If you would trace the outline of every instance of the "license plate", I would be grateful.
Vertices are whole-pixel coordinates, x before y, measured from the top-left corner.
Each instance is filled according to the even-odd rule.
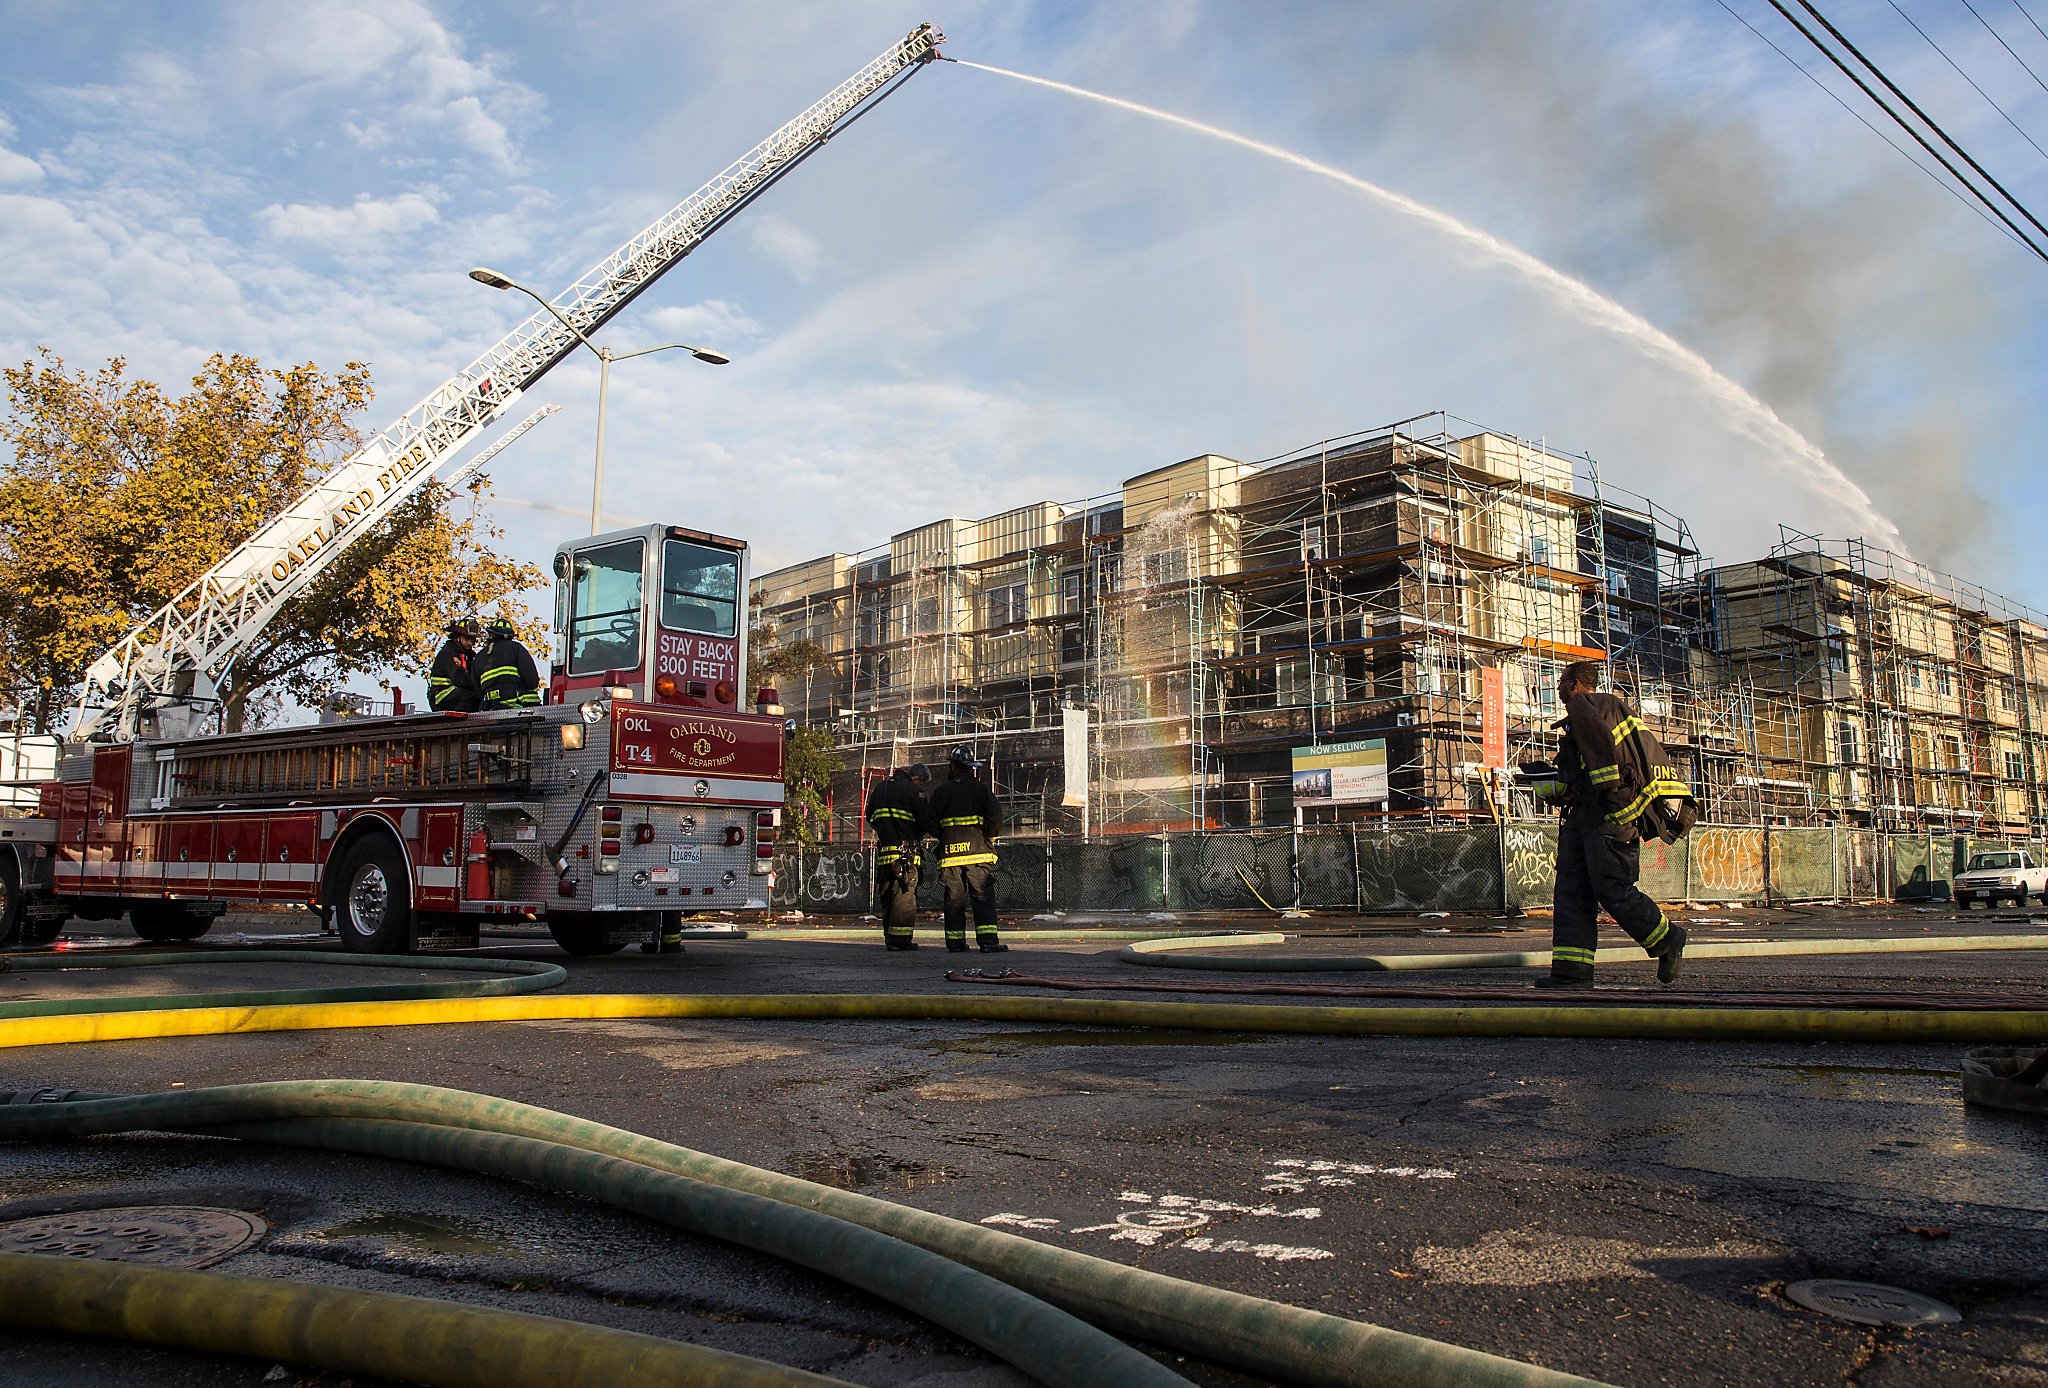
[[[701,862],[701,847],[695,844],[684,844],[682,845],[671,845],[669,852],[669,861],[671,865],[694,864]]]

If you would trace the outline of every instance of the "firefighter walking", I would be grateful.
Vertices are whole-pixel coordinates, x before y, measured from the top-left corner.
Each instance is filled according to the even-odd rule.
[[[876,834],[875,881],[875,906],[883,922],[885,947],[890,950],[915,950],[914,929],[920,850],[923,838],[931,832],[930,810],[923,792],[931,777],[923,763],[901,767],[875,785],[869,796],[865,818]]]
[[[940,872],[944,895],[945,934],[948,951],[966,951],[966,917],[971,904],[980,950],[1001,953],[1009,948],[999,940],[994,893],[997,855],[992,843],[1003,827],[999,798],[975,774],[975,761],[971,748],[955,747],[949,755],[948,780],[931,796],[930,813],[940,846]]]
[[[476,712],[484,706],[484,692],[478,673],[478,644],[484,632],[474,620],[463,618],[447,625],[447,639],[434,658],[428,682],[429,706],[436,712]]]
[[[1687,936],[1638,885],[1644,829],[1672,841],[1689,829],[1698,807],[1670,764],[1667,752],[1622,698],[1599,691],[1600,664],[1588,661],[1568,665],[1559,677],[1558,692],[1566,710],[1556,767],[1559,779],[1546,797],[1565,807],[1556,857],[1552,970],[1537,987],[1582,988],[1593,986],[1599,910],[1603,907],[1632,939],[1659,962],[1658,979],[1667,984],[1677,977]]]
[[[497,617],[487,627],[491,644],[481,660],[480,682],[483,694],[483,707],[490,710],[540,706],[541,700],[539,675],[533,656],[525,645],[517,639],[515,628],[509,620]]]

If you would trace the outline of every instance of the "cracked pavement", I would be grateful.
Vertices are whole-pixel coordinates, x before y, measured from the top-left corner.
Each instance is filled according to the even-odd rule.
[[[375,1077],[435,1083],[506,1096],[1139,1266],[1621,1383],[2048,1384],[2048,1124],[1962,1107],[1956,1046],[1426,1038],[1330,1038],[928,1022],[659,1022],[634,1020],[267,1034],[11,1050],[0,1055],[0,1085],[137,1091],[276,1078]],[[1024,1381],[983,1354],[857,1290],[625,1215],[485,1178],[219,1140],[132,1138],[0,1148],[0,1218],[111,1204],[214,1204],[259,1214],[269,1233],[219,1270],[413,1292],[595,1321],[752,1353],[865,1384],[998,1385]],[[992,985],[947,982],[945,951],[887,954],[874,941],[694,941],[682,956],[570,960],[574,991],[998,992]],[[1688,969],[1685,989],[2033,992],[2041,953],[1714,960]],[[261,1382],[270,1364],[0,1332],[0,1376],[13,1383],[243,1384]],[[1888,1282],[1952,1303],[1963,1321],[1929,1330],[1874,1330],[1793,1307],[1782,1286],[1812,1276]],[[176,972],[0,977],[0,997],[321,984],[318,967],[221,964]],[[1004,964],[1040,976],[1184,981],[1220,1004],[1236,976],[1190,976],[1118,963],[1115,941],[1035,941],[1015,934]],[[1945,918],[1841,919],[1756,911],[1705,936],[1951,931]],[[1314,952],[1542,948],[1534,929],[1510,936],[1318,938]],[[1174,1367],[1206,1385],[1252,1382],[1230,1369],[1181,1360]],[[235,922],[253,943],[299,925],[286,917]],[[1517,989],[1528,976],[1477,970],[1449,981]],[[1646,985],[1645,965],[1602,969],[1605,984]],[[1373,975],[1306,975],[1289,981],[1370,984]],[[496,952],[558,958],[550,948],[512,944]]]

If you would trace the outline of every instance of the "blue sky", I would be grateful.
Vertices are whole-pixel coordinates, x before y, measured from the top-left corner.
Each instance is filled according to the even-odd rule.
[[[1162,0],[1109,3],[581,3],[0,3],[0,360],[48,346],[79,367],[122,353],[136,372],[178,386],[214,351],[376,369],[378,428],[521,319],[531,303],[472,284],[463,272],[487,263],[551,294],[922,19],[945,28],[954,54],[1155,105],[1285,147],[1444,210],[1582,280],[1688,345],[1806,434],[1896,522],[1917,557],[2048,608],[2048,476],[2039,462],[2048,270],[1932,184],[1712,2],[1265,4]],[[1849,522],[1698,384],[1438,233],[1326,179],[1186,131],[980,71],[936,65],[814,158],[605,328],[616,351],[683,338],[730,352],[727,368],[662,353],[614,370],[607,456],[607,518],[689,524],[751,539],[759,567],[872,544],[927,518],[1101,494],[1137,472],[1204,451],[1254,459],[1435,409],[1598,458],[1607,477],[1688,518],[1704,551],[1726,560],[1762,553],[1785,525],[1838,536]],[[491,465],[511,548],[540,561],[587,518],[597,370],[579,357],[531,393],[564,409]],[[1880,0],[1830,0],[1825,9],[2024,197],[2048,210],[2047,161]],[[1959,5],[1899,0],[2035,139],[2048,147],[2048,95]],[[1978,6],[2040,73],[2048,46],[2008,0]],[[1729,2],[1811,65],[1763,0]]]

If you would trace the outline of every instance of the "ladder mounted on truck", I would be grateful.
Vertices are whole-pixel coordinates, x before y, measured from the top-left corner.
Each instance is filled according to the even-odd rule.
[[[928,23],[920,26],[607,257],[507,335],[343,461],[264,527],[91,664],[86,674],[72,737],[124,741],[147,735],[185,737],[200,732],[237,657],[288,602],[305,590],[349,545],[374,528],[505,413],[523,392],[632,300],[805,158],[938,54],[944,35]]]

